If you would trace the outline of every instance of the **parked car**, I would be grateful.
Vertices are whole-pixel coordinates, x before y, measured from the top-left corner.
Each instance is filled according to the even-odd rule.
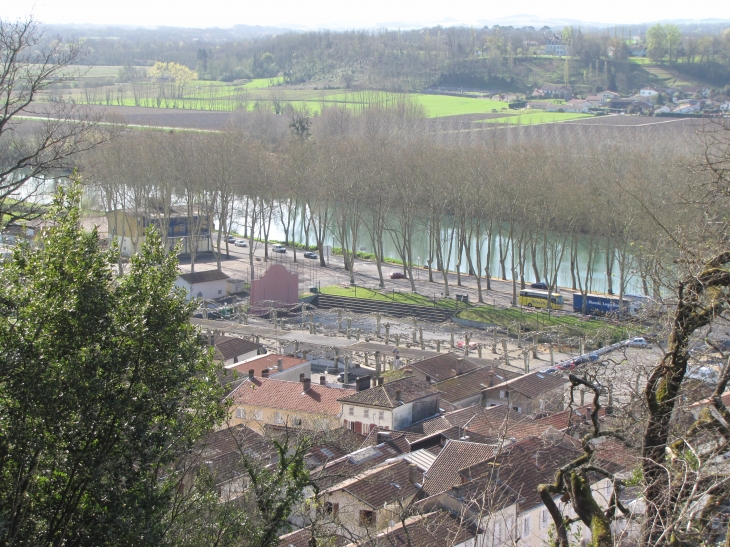
[[[229,243],[235,243],[236,239],[234,236],[230,235],[226,237],[226,241]]]
[[[576,363],[575,361],[571,361],[569,362],[560,364],[555,367],[559,370],[571,370],[576,368]]]
[[[547,290],[549,289],[548,285],[544,282],[535,282],[537,283],[533,283],[529,286],[533,289],[543,290]]]
[[[313,251],[305,251],[303,254],[304,258],[311,259],[315,259],[319,258],[317,253]]]
[[[346,382],[345,381],[344,371],[338,374],[337,380],[338,382],[343,383],[353,383],[357,380],[357,376],[353,373],[348,373],[348,378]]]
[[[275,244],[272,248],[272,252],[279,253],[286,253],[286,249],[283,245],[279,244]]]
[[[236,241],[235,239],[234,245],[238,247],[247,247],[248,245],[248,244],[245,240],[241,239],[237,239]]]
[[[641,337],[636,337],[626,342],[626,346],[630,347],[641,348],[645,349],[650,347],[648,343],[645,338]]]
[[[390,279],[406,279],[406,275],[404,273],[400,272],[392,272],[390,275]]]

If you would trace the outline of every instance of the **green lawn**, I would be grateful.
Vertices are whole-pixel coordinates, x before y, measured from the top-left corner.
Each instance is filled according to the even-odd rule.
[[[248,89],[258,89],[271,87],[279,84],[283,82],[283,77],[276,77],[274,78],[264,78],[254,79],[247,83],[242,86]]]
[[[439,117],[469,114],[491,113],[494,110],[501,111],[502,108],[507,108],[508,103],[486,99],[459,97],[441,95],[423,94],[414,94],[413,96],[426,108],[427,116],[432,118]]]
[[[515,114],[507,115],[503,117],[481,120],[482,122],[487,123],[526,125],[532,125],[565,121],[589,117],[593,117],[591,114],[577,113],[546,112],[542,111],[530,112],[520,111],[520,114]]]
[[[469,320],[485,322],[509,327],[519,323],[532,330],[542,330],[546,328],[560,326],[565,327],[566,335],[571,331],[578,331],[588,335],[596,334],[601,330],[607,330],[612,333],[618,333],[622,331],[621,327],[612,326],[601,320],[584,320],[572,315],[556,314],[549,316],[546,311],[533,311],[529,312],[516,308],[506,308],[502,309],[487,305],[470,308],[459,313],[458,317]]]
[[[434,302],[432,299],[422,295],[403,292],[381,292],[359,287],[344,287],[335,285],[321,288],[321,294],[374,300],[395,302],[405,304],[425,306],[434,306]],[[435,306],[444,308],[453,309],[464,308],[466,304],[450,299],[445,299],[436,300]],[[406,284],[409,281],[404,280]]]

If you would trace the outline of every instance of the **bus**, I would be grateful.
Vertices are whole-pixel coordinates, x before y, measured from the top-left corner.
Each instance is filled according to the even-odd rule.
[[[531,289],[520,290],[518,302],[520,306],[539,308],[548,308],[548,291]],[[551,296],[551,302],[550,309],[557,310],[561,310],[563,307],[563,296],[557,293],[553,293]]]

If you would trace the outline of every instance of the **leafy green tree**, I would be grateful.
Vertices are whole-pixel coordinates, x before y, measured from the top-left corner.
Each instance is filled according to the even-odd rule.
[[[679,29],[676,25],[672,24],[667,24],[664,28],[666,36],[666,44],[668,51],[668,57],[671,64],[673,52],[676,60],[677,55],[676,53],[681,41],[681,33]]]
[[[222,392],[215,378],[215,366],[189,321],[193,306],[173,286],[178,267],[174,254],[165,254],[159,234],[150,230],[141,253],[131,259],[129,273],[119,280],[112,276],[118,250],[104,250],[96,231],[86,234],[79,229],[79,187],[59,191],[47,219],[53,222],[35,247],[20,246],[0,269],[0,545],[26,546],[127,545],[160,545],[169,525],[170,506],[178,488],[172,464],[206,431],[223,419]]]
[[[667,34],[665,29],[660,23],[648,28],[646,37],[647,39],[647,53],[650,58],[654,60],[659,60],[661,61],[666,53],[667,43]]]

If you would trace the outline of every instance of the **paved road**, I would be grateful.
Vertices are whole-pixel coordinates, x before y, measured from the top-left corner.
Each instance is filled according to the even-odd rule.
[[[341,284],[349,285],[349,273],[345,271],[342,257],[338,256],[329,257],[327,267],[321,267],[318,260],[304,259],[301,251],[297,251],[297,263],[293,263],[293,250],[289,247],[285,255],[270,252],[269,262],[280,262],[299,274],[300,282],[300,293],[308,292],[311,286],[321,286]],[[233,277],[251,280],[251,272],[248,248],[241,248],[230,245],[230,258],[222,261],[222,271]],[[492,290],[488,291],[484,289],[486,282],[482,278],[482,293],[484,302],[505,307],[511,306],[513,291],[512,282],[492,278]],[[430,297],[441,298],[445,291],[442,272],[434,272],[434,282],[428,282],[428,270],[414,268],[416,293]],[[355,283],[359,286],[378,290],[379,279],[376,262],[357,259],[354,273]],[[468,294],[470,302],[478,302],[478,295],[476,278],[461,273],[461,286],[457,286],[458,275],[454,273],[448,273],[449,294],[453,299],[456,294]],[[411,285],[408,279],[390,280],[390,273],[401,270],[399,266],[386,263],[382,265],[384,279],[385,291],[411,292]],[[260,276],[268,265],[264,260],[263,244],[258,244],[253,255],[263,260],[254,262],[254,277]],[[215,258],[209,255],[196,262],[196,270],[201,271],[218,267]],[[563,288],[562,292],[566,310],[572,310],[572,291]],[[181,268],[189,267],[189,262],[181,262]]]

